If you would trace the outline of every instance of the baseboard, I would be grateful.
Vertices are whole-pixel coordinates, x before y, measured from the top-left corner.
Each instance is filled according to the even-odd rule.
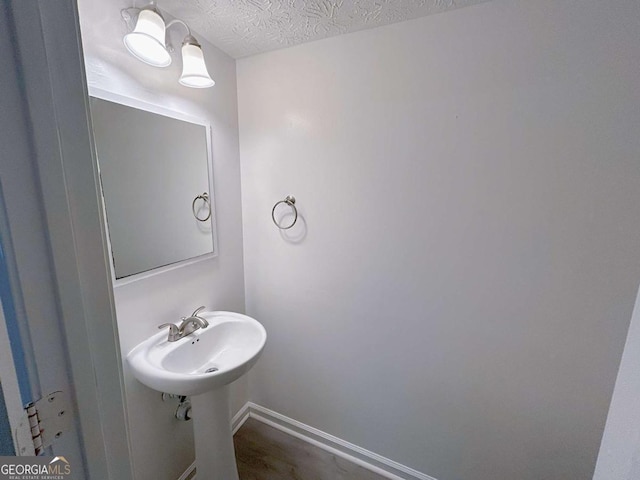
[[[436,480],[435,478],[353,444],[310,426],[266,408],[248,401],[243,410],[247,408],[249,414],[248,417],[253,418],[331,453],[341,457],[378,474],[386,478],[394,480]]]
[[[195,479],[195,475],[196,465],[195,460],[185,471],[178,479],[179,480],[191,480]]]
[[[232,431],[235,436],[236,431],[237,432],[250,416],[250,402],[248,402],[232,417]]]
[[[435,478],[353,444],[286,416],[251,402],[247,402],[234,416],[232,420],[232,430],[234,434],[238,431],[248,418],[252,418],[356,464],[391,480],[436,480]],[[183,474],[178,480],[194,480],[195,461]]]

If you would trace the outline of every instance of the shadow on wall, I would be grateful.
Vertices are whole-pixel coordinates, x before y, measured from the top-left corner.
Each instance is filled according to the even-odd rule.
[[[280,234],[283,239],[289,243],[298,244],[303,242],[307,235],[307,224],[305,218],[300,214],[294,226],[289,229],[284,230],[282,229],[280,230]],[[290,221],[289,218],[284,219],[284,221]],[[290,214],[285,217],[294,217]]]
[[[272,211],[272,219],[274,223],[280,230],[280,234],[282,238],[289,243],[296,244],[302,243],[306,237],[308,232],[307,224],[303,214],[299,212],[298,208],[295,204],[295,197],[289,196],[284,200],[280,201],[275,204]]]

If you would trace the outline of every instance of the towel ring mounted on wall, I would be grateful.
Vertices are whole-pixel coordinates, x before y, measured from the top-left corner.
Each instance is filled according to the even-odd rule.
[[[297,207],[296,209],[295,203],[296,201],[294,195],[288,195],[285,199],[277,202],[274,206],[272,210],[272,219],[274,223],[278,228],[282,230],[286,230],[292,228],[295,224],[297,220],[298,216]],[[285,204],[291,207],[293,211],[294,215],[293,221],[289,225],[285,226],[281,225],[275,218],[275,211],[279,204]]]
[[[195,197],[192,203],[192,211],[195,218],[200,222],[204,222],[208,221],[211,217],[211,205],[208,193],[204,191],[204,193]],[[203,200],[207,206],[208,212],[207,216],[204,219],[198,216],[198,210],[196,210],[196,202],[199,200]]]

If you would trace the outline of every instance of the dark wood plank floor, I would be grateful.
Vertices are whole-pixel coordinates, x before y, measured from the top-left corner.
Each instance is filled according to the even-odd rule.
[[[253,419],[248,419],[235,435],[234,440],[239,475],[241,480],[384,480],[384,478],[355,464]]]

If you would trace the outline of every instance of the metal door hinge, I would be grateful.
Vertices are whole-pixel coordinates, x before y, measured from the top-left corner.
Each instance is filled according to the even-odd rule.
[[[63,436],[70,429],[71,423],[70,401],[66,392],[60,391],[55,391],[34,403],[30,403],[25,407],[31,432],[34,450],[36,455],[40,455],[48,447],[54,444],[55,440]]]

